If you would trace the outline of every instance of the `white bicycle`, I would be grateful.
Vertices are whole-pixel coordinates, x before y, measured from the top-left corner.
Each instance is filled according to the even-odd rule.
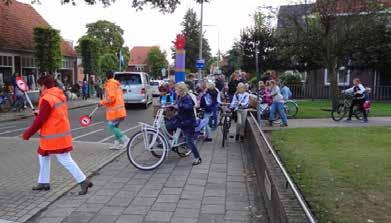
[[[158,110],[158,111],[152,126],[145,123],[138,123],[141,125],[141,129],[132,136],[127,147],[127,153],[129,161],[137,168],[141,170],[153,170],[160,166],[168,155],[168,151],[172,150],[177,153],[179,157],[186,157],[191,154],[191,150],[187,148],[183,135],[182,130],[178,128],[173,132],[173,134],[168,131],[165,124],[164,108]],[[198,139],[201,129],[206,126],[207,122],[205,120],[201,120],[196,128],[196,138]]]

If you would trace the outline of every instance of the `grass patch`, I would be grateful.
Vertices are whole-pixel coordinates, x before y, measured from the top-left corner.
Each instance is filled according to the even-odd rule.
[[[352,129],[336,128],[312,129],[289,129],[272,132],[272,141],[289,172],[321,222],[327,223],[332,222],[350,223],[367,222],[391,222],[391,148],[391,128],[371,127],[369,128],[356,128]]]
[[[298,100],[297,102],[299,106],[299,111],[296,118],[300,119],[301,118],[330,118],[330,112],[324,111],[326,109],[331,109],[331,101],[327,100]],[[391,102],[379,101],[374,101],[372,104],[371,113],[370,111],[369,117],[384,116],[391,116]]]

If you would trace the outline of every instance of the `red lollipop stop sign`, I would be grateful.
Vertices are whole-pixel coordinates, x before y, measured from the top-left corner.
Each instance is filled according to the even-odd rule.
[[[85,116],[81,116],[79,119],[80,124],[82,127],[86,127],[90,125],[92,121],[91,122],[91,118],[87,115],[83,115]]]

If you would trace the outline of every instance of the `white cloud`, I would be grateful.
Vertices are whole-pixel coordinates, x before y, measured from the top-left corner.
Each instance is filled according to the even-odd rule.
[[[151,9],[147,8],[142,11],[137,11],[131,7],[131,0],[118,0],[112,5],[106,8],[101,5],[88,6],[83,1],[79,0],[77,6],[67,5],[61,5],[59,0],[41,0],[41,4],[34,4],[33,7],[55,28],[61,30],[62,37],[76,42],[86,31],[85,25],[101,19],[104,19],[115,23],[125,30],[124,38],[126,45],[130,47],[144,45],[157,45],[166,50],[168,55],[171,55],[170,47],[176,35],[181,29],[180,24],[187,9],[192,7],[199,13],[200,6],[193,0],[183,0],[182,3],[173,14],[162,14],[156,9]],[[255,11],[258,6],[265,5],[271,5],[275,6],[288,3],[290,0],[275,0],[271,1],[257,0],[213,0],[212,2],[204,5],[204,24],[218,25],[220,32],[220,48],[224,52],[230,49],[234,40],[238,38],[241,29],[252,24],[252,19],[250,15]],[[207,37],[211,46],[213,55],[217,53],[218,45],[218,34],[216,27],[205,27]],[[30,3],[32,0],[20,0],[21,2]]]

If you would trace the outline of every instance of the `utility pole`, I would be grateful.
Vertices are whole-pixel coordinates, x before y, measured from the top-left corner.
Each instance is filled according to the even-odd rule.
[[[203,50],[203,0],[201,0],[201,13],[200,24],[201,22],[200,27],[200,35],[199,39],[200,37],[199,44],[199,60],[202,60],[203,58],[202,52]],[[200,81],[203,77],[202,76],[202,69],[200,68],[198,69],[199,75],[199,79]]]

